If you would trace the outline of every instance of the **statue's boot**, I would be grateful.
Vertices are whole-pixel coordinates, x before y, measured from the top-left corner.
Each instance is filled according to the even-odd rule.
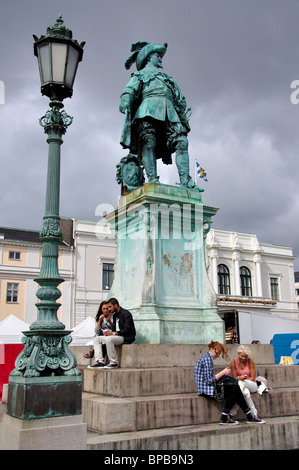
[[[205,190],[203,189],[196,185],[196,184],[189,174],[189,155],[187,150],[182,150],[178,149],[176,153],[176,164],[178,169],[178,173],[180,178],[180,186],[189,189],[193,189],[197,190],[201,192]]]
[[[155,137],[151,135],[149,135],[148,137],[147,135],[146,143],[143,147],[142,158],[142,162],[149,182],[159,183],[159,178],[157,174],[157,164],[154,151],[155,145]]]

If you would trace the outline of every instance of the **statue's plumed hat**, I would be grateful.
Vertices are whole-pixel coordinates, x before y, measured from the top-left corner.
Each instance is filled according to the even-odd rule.
[[[132,55],[126,60],[125,64],[125,68],[128,70],[135,61],[137,70],[141,70],[144,66],[146,60],[149,55],[156,52],[162,57],[163,57],[166,52],[167,48],[167,44],[162,45],[160,44],[153,44],[146,42],[139,42],[132,44],[131,49]]]

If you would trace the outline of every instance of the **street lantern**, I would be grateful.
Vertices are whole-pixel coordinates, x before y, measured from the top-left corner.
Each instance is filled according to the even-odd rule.
[[[82,377],[77,367],[76,359],[68,347],[71,340],[70,331],[66,330],[64,324],[58,320],[57,312],[61,304],[56,301],[62,296],[58,287],[63,281],[58,270],[58,249],[62,239],[59,212],[60,186],[60,149],[63,136],[73,119],[63,110],[63,99],[72,96],[73,86],[78,64],[82,60],[84,43],[80,44],[72,38],[72,32],[66,28],[60,15],[54,26],[48,27],[46,36],[34,37],[34,53],[38,59],[41,82],[41,92],[50,98],[49,109],[39,122],[47,135],[48,151],[48,162],[45,210],[40,238],[42,242],[42,259],[39,277],[34,281],[38,284],[36,308],[40,311],[36,321],[31,324],[23,339],[24,349],[15,361],[15,369],[11,372],[9,380],[7,414],[20,419],[44,418],[81,414]]]
[[[79,45],[77,41],[72,39],[72,31],[66,28],[60,15],[54,26],[48,27],[46,35],[39,38],[33,36],[35,40],[34,47],[34,53],[38,58],[42,94],[48,96],[51,100],[55,99],[62,100],[67,97],[71,97],[73,92],[73,85],[75,78],[78,64],[82,59],[84,42]]]

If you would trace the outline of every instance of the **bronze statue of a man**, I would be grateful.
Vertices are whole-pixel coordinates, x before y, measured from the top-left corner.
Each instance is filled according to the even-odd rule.
[[[161,71],[162,67],[162,59],[167,49],[167,44],[162,45],[139,42],[131,46],[132,55],[128,58],[125,64],[127,70],[136,61],[137,72],[133,73],[121,96],[120,111],[126,115],[120,143],[124,148],[128,148],[132,154],[140,155],[148,178],[149,182],[160,182],[157,173],[157,159],[161,159],[166,164],[172,163],[171,153],[176,153],[176,163],[180,179],[180,185],[186,188],[199,189],[192,179],[189,173],[189,159],[187,134],[190,130],[187,114],[191,110],[186,106],[186,101],[174,80],[169,76]]]

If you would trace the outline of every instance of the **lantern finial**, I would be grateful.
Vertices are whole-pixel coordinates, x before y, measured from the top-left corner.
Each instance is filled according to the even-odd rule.
[[[46,31],[47,36],[54,37],[56,37],[68,39],[72,40],[72,31],[65,26],[61,14],[59,14],[59,16],[56,21],[56,22],[53,26],[49,26]]]

